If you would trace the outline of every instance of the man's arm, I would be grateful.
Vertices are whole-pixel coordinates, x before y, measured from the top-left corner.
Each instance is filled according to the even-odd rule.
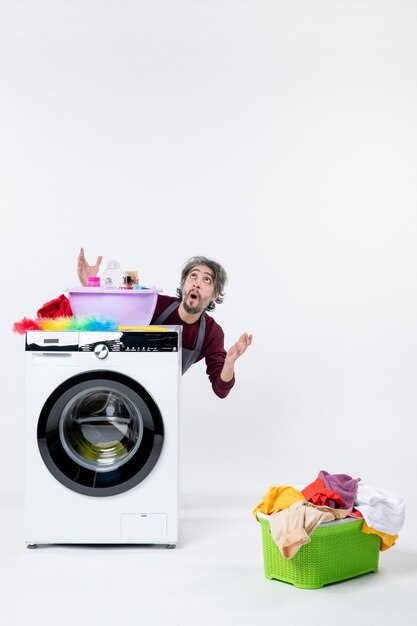
[[[234,378],[234,373],[235,361],[243,355],[247,348],[251,345],[252,341],[252,334],[244,333],[232,347],[227,351],[223,368],[220,375],[221,379],[225,382],[229,382]]]
[[[88,278],[91,276],[97,276],[103,256],[98,257],[94,265],[89,265],[86,260],[83,247],[81,247],[79,255],[77,261],[77,274],[82,285],[85,286],[88,284]]]

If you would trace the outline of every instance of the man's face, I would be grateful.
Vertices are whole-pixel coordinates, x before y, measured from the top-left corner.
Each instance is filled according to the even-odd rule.
[[[186,312],[192,314],[202,313],[207,307],[217,296],[214,291],[214,275],[212,270],[205,265],[197,265],[191,269],[185,280],[182,291],[182,302]]]

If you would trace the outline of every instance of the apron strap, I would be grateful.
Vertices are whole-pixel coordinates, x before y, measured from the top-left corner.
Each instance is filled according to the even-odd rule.
[[[172,313],[178,308],[180,303],[178,301],[174,301],[163,311],[154,323],[156,325],[160,325],[164,323],[168,316]]]
[[[205,317],[203,313],[200,319],[199,332],[194,350],[196,354],[196,358],[197,358],[201,351],[202,346],[204,341],[206,326],[206,321]]]
[[[195,346],[193,350],[183,349],[182,360],[182,373],[184,374],[188,369],[197,359],[201,351],[205,336],[206,322],[204,312],[200,318],[199,330]],[[163,311],[155,321],[154,324],[157,325],[163,324],[170,314],[174,312],[178,308],[180,303],[178,301],[174,301]]]
[[[195,347],[193,350],[183,348],[182,353],[182,375],[193,365],[199,357],[204,340],[205,334],[206,322],[204,314],[200,319],[199,331]]]

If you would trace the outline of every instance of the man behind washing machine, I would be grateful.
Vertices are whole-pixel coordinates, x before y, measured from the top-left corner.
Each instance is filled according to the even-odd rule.
[[[182,373],[184,374],[191,365],[205,358],[206,370],[214,392],[219,398],[226,398],[235,383],[235,363],[252,343],[252,335],[244,332],[237,341],[227,352],[224,347],[224,331],[206,311],[213,311],[216,303],[222,303],[224,296],[224,288],[227,282],[227,276],[223,267],[217,262],[202,256],[197,256],[189,259],[182,268],[180,284],[175,297],[158,294],[157,303],[151,324],[181,325],[183,329],[182,340]],[[86,286],[89,277],[98,275],[103,256],[98,257],[94,265],[88,264],[82,247],[78,257],[77,271],[81,284]]]

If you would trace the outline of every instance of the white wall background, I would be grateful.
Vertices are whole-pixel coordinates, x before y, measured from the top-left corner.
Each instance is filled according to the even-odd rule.
[[[224,329],[229,347],[245,329],[254,333],[253,346],[237,364],[237,384],[226,401],[213,396],[202,364],[193,367],[183,379],[183,408],[181,432],[181,472],[183,493],[248,493],[254,506],[270,485],[311,481],[320,469],[360,476],[369,483],[406,496],[416,472],[417,352],[417,2],[410,0],[56,0],[0,0],[0,202],[2,218],[1,374],[2,378],[0,479],[2,491],[22,491],[23,376],[24,338],[12,332],[13,321],[35,316],[38,308],[76,282],[76,257],[82,244],[89,260],[118,258],[124,268],[138,269],[143,284],[156,284],[170,295],[176,291],[181,264],[191,255],[202,253],[222,261],[230,276],[226,299],[214,314]]]

